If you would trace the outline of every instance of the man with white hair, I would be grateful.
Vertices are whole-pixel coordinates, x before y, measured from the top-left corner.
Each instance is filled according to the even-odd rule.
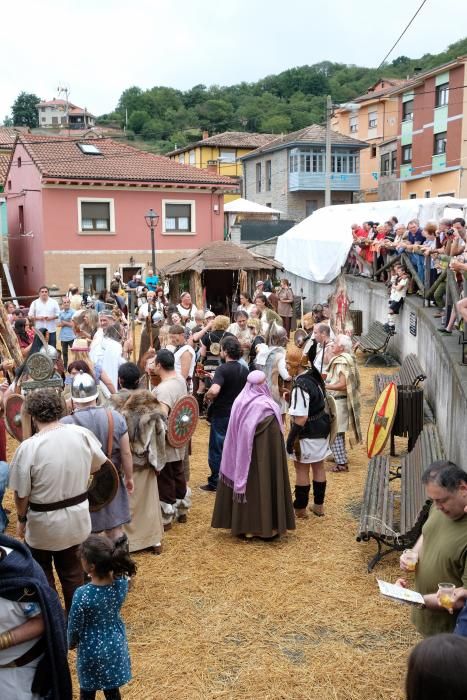
[[[336,464],[330,471],[337,472],[348,472],[348,459],[345,446],[345,433],[351,428],[357,442],[361,442],[362,438],[360,426],[360,379],[357,365],[352,353],[352,342],[349,336],[340,334],[335,339],[332,351],[332,356],[327,369],[326,388],[334,398],[336,403],[338,425],[336,438],[332,444],[331,448]]]

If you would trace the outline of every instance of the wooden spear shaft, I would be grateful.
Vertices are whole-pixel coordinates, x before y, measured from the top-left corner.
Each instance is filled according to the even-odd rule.
[[[2,300],[0,298],[0,333],[2,337],[2,340],[17,368],[21,366],[24,362],[17,337],[10,325],[4,305]]]

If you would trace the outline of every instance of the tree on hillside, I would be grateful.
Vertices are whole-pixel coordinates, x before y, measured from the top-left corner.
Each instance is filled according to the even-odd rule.
[[[233,116],[233,109],[231,104],[225,100],[215,99],[210,99],[196,107],[196,111],[198,112],[202,128],[206,129],[211,133],[219,133],[231,128],[231,124]]]
[[[133,131],[137,134],[141,133],[142,130],[145,124],[150,121],[151,118],[149,113],[145,111],[141,110],[133,111],[129,118],[128,123],[128,128]]]
[[[38,126],[38,118],[37,105],[41,99],[34,94],[23,92],[21,92],[16,99],[12,107],[12,114],[13,124],[16,126],[26,126],[34,128]]]

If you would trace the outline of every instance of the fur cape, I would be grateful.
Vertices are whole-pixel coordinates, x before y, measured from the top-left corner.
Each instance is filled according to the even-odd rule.
[[[112,407],[124,416],[127,424],[133,462],[136,469],[143,467],[149,463],[156,471],[160,471],[166,463],[166,439],[167,423],[165,415],[158,400],[148,390],[122,390],[116,394],[112,395],[110,400]]]

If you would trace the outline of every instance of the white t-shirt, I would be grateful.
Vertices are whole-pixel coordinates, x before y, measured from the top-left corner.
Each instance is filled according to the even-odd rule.
[[[28,314],[29,317],[57,317],[57,319],[50,321],[35,321],[36,328],[45,328],[51,333],[56,332],[57,322],[60,311],[59,305],[54,299],[48,298],[46,302],[44,302],[39,298],[32,302]]]
[[[397,286],[401,286],[401,289],[394,289],[391,291],[390,298],[391,301],[399,301],[405,297],[407,293],[408,281],[409,283],[408,277],[400,280],[397,284]]]
[[[189,371],[188,378],[192,378],[194,372],[196,357],[194,349],[189,345],[183,345],[174,353],[175,361],[175,365],[174,370],[182,377],[181,368],[181,358],[183,354],[187,351],[191,354],[191,362]]]
[[[291,396],[290,407],[288,412],[290,416],[295,416],[299,417],[308,416],[309,403],[310,399],[309,394],[305,391],[294,388],[292,391]]]
[[[193,320],[195,316],[195,314],[198,310],[196,306],[193,303],[190,310],[190,308],[186,309],[180,304],[177,305],[177,310],[182,320],[185,321],[189,318]]]
[[[60,424],[57,428],[37,434],[23,441],[17,449],[10,465],[9,488],[17,492],[20,498],[28,497],[31,503],[47,504],[53,503],[77,496],[87,491],[90,473],[96,471],[106,461],[106,457],[97,438],[88,430],[79,426]],[[31,547],[53,551],[60,551],[81,543],[88,537],[91,531],[91,525],[88,500],[72,506],[51,511],[41,512],[29,510],[27,516],[25,540]]]

